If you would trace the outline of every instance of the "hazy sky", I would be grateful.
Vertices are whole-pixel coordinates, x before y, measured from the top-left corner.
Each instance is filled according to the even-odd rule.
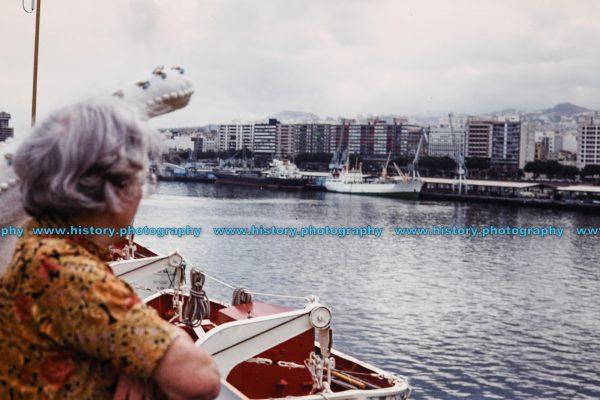
[[[322,117],[353,116],[360,113],[407,115],[438,112],[478,113],[506,108],[540,109],[565,101],[600,110],[600,1],[512,1],[294,0],[43,0],[38,101],[38,115],[43,115],[64,104],[95,94],[109,93],[122,84],[146,78],[156,65],[183,65],[197,91],[187,109],[154,120],[157,127],[184,126],[257,119],[282,110],[310,111]],[[35,16],[24,12],[20,0],[3,0],[0,9],[0,108],[13,114],[12,125],[23,131],[29,124]]]

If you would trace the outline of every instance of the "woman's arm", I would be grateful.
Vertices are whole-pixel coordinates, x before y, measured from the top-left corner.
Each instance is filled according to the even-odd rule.
[[[195,345],[189,336],[181,329],[173,327],[175,338],[153,372],[152,377],[169,399],[177,400],[190,399],[213,399],[218,395],[220,388],[220,375],[216,365],[207,353]]]

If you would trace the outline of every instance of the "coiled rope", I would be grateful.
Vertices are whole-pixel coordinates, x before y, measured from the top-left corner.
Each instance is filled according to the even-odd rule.
[[[188,301],[183,313],[183,321],[186,325],[194,328],[200,326],[203,319],[205,319],[209,316],[210,310],[210,303],[207,295],[203,288],[205,280],[205,276],[203,272],[196,268],[192,268],[190,271],[190,282],[191,280],[190,295]]]
[[[232,305],[248,304],[252,303],[252,294],[247,289],[243,288],[237,288],[233,290],[232,303]]]

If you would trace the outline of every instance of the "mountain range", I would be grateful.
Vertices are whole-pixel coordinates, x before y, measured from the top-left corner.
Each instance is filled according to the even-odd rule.
[[[328,118],[325,120],[312,113],[299,111],[285,110],[286,111],[281,111],[270,116],[267,118],[274,118],[285,124],[311,123],[328,122],[334,122],[335,120]],[[549,117],[558,117],[562,116],[569,117],[586,112],[593,111],[593,110],[570,103],[566,102],[557,104],[553,107],[537,111]],[[508,112],[518,113],[518,110],[514,109],[504,110],[501,112],[491,113],[494,114],[504,114]]]
[[[560,103],[551,108],[547,109],[543,111],[543,114],[550,116],[571,116],[592,110],[588,109],[584,107],[578,106],[571,103]]]

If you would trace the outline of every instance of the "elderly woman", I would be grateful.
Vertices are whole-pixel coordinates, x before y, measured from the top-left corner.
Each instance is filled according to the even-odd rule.
[[[117,239],[106,236],[80,237],[57,233],[40,236],[32,233],[34,227],[59,228],[73,225],[118,228],[130,225],[140,202],[144,176],[147,170],[152,131],[119,99],[103,99],[84,102],[60,110],[38,125],[20,147],[14,159],[14,168],[20,179],[23,204],[32,219],[25,225],[26,233],[18,240],[14,256],[0,282],[0,398],[73,399],[109,399],[115,397],[135,397],[144,393],[132,389],[153,385],[160,394],[174,399],[215,397],[219,390],[219,374],[211,358],[182,331],[161,319],[154,310],[143,304],[129,285],[114,276],[106,263],[110,258],[108,248]]]

